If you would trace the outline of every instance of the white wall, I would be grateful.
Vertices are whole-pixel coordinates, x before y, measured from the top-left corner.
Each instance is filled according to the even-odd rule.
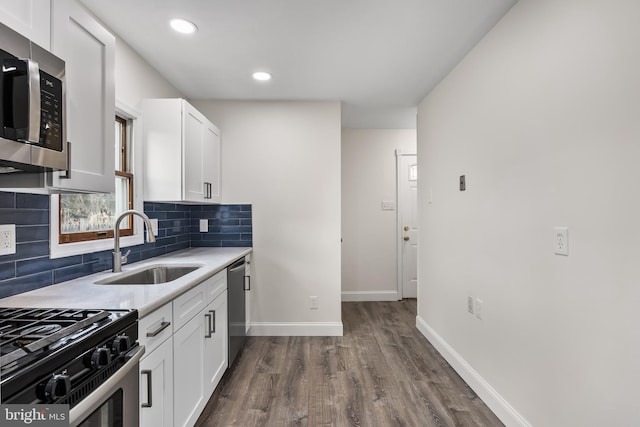
[[[382,201],[396,201],[396,148],[406,152],[416,152],[416,130],[358,129],[342,129],[342,297],[344,301],[365,300],[397,300],[396,210],[384,211],[380,208]]]
[[[520,0],[493,30],[419,106],[418,133],[420,231],[418,325],[447,356],[476,390],[513,426],[526,421],[535,426],[640,426],[639,384],[640,380],[640,283],[640,199],[637,186],[640,149],[640,2],[633,0]],[[569,257],[554,255],[555,226],[569,226]],[[465,312],[467,295],[483,299],[482,321]],[[460,174],[467,175],[467,192],[459,192],[456,185]],[[425,204],[428,189],[433,189],[433,204]]]
[[[175,98],[182,97],[182,94],[161,75],[143,59],[123,40],[116,35],[115,72],[115,82],[116,100],[132,107],[137,107],[140,101],[145,98]]]
[[[336,102],[283,102],[193,101],[193,105],[221,129],[222,153],[222,203],[248,203],[252,204],[254,254],[252,258],[252,335],[342,335],[340,297],[340,104]],[[309,296],[317,296],[319,309],[309,310]]]

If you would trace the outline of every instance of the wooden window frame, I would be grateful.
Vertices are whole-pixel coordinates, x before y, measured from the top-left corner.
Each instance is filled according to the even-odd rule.
[[[122,117],[115,115],[115,121],[121,124],[121,141],[125,141],[120,150],[120,163],[122,170],[115,170],[115,176],[123,177],[128,179],[128,203],[127,210],[133,209],[134,199],[133,201],[134,191],[134,177],[133,173],[129,172],[128,157],[128,153],[130,146],[127,130],[128,121]],[[61,233],[62,215],[62,203],[60,200],[58,210],[58,241],[60,244],[69,243],[93,241],[112,238],[114,237],[114,229],[97,231],[70,233]],[[128,217],[129,227],[120,229],[120,236],[132,236],[134,233],[134,219],[132,214]]]

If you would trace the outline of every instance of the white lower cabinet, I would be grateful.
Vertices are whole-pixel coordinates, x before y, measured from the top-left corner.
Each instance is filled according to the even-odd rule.
[[[226,291],[196,315],[182,328],[174,334],[174,426],[193,426],[216,387],[227,366],[227,295]]]
[[[140,426],[193,426],[210,398],[228,366],[227,275],[224,269],[155,311],[139,320],[139,339],[149,353],[142,360],[140,366]]]
[[[140,422],[141,426],[169,427],[173,426],[173,392],[174,388],[173,379],[173,338],[171,337],[141,360],[139,368],[140,370]]]
[[[212,323],[211,333],[205,336],[205,354],[208,356],[204,362],[204,376],[207,381],[206,388],[206,392],[207,396],[211,396],[227,368],[228,362],[228,336],[227,293],[226,291],[217,298],[204,310],[205,317],[207,313],[211,315]]]

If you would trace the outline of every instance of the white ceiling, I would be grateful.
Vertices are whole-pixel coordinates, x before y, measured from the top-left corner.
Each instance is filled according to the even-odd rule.
[[[415,128],[416,105],[495,24],[517,0],[182,0],[82,0],[90,9],[187,97],[194,99],[280,100],[342,100],[343,128]],[[198,26],[199,32],[188,36],[178,34],[169,29],[168,20],[175,17],[187,18]],[[254,82],[250,75],[257,70],[269,71],[274,76],[270,82]]]

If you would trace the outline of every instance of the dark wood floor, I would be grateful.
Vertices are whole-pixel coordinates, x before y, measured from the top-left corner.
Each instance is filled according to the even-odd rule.
[[[398,302],[363,302],[342,304],[343,337],[250,337],[237,363],[226,374],[197,424],[201,426],[266,426],[270,427],[291,426],[496,426],[503,425],[415,327],[416,300],[407,300]]]

